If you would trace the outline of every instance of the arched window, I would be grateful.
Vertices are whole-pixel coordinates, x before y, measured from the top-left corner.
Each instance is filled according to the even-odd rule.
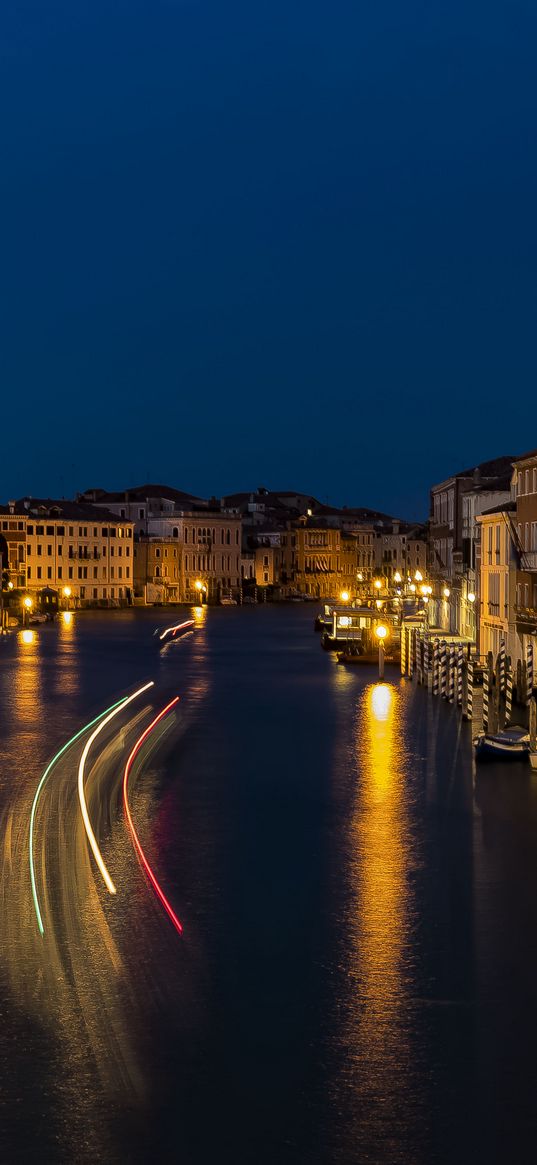
[[[155,571],[155,577],[159,578],[160,576],[160,566],[156,566]]]
[[[173,537],[178,538],[179,536],[179,532],[177,527],[174,527],[172,533]],[[188,533],[187,529],[185,529],[185,543],[188,539],[187,538],[187,533]]]
[[[231,543],[231,532],[228,528],[227,533],[227,545],[230,545]]]

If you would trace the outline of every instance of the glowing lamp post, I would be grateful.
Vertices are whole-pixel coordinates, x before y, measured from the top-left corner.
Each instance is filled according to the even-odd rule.
[[[33,605],[33,602],[30,596],[26,595],[23,599],[22,618],[23,628],[26,624],[27,620],[30,611]]]
[[[65,609],[67,610],[69,607],[69,601],[72,592],[70,586],[64,586],[62,592],[65,602]]]
[[[348,591],[344,590],[343,592],[342,590],[340,597],[342,601],[342,602],[347,603],[349,600],[350,596]]]
[[[379,679],[384,679],[384,663],[385,651],[384,642],[388,633],[387,627],[380,624],[375,627],[375,634],[378,640],[379,646],[379,655],[378,659],[379,673]]]
[[[205,600],[206,603],[207,586],[200,581],[201,580],[196,580],[195,584],[195,588],[198,593],[199,599],[199,603],[201,606]]]

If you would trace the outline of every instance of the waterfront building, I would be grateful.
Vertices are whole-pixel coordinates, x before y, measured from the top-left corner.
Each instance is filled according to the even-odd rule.
[[[374,538],[375,568],[376,574],[383,579],[388,587],[393,586],[395,573],[399,573],[403,579],[419,570],[425,577],[427,556],[427,548],[423,527],[394,520],[389,523],[376,526]],[[409,553],[410,542],[413,550]]]
[[[100,490],[85,491],[84,497],[95,496],[95,505],[111,507],[119,516],[130,514],[135,523],[137,535],[166,544],[172,539],[177,547],[178,592],[179,602],[196,602],[202,594],[204,601],[216,602],[223,597],[237,596],[241,582],[241,518],[239,514],[223,512],[216,499],[204,500],[195,498],[190,494],[162,485],[145,485],[117,494],[108,494]]]
[[[477,640],[480,608],[478,589],[479,585],[479,572],[476,568],[476,546],[480,537],[476,519],[479,513],[509,498],[513,457],[503,456],[460,472],[432,487],[430,495],[429,550],[429,573],[436,590],[431,603],[431,620],[443,630]],[[449,601],[443,596],[446,589],[449,593]]]
[[[15,501],[9,501],[7,506],[0,507],[0,556],[2,571],[5,576],[6,590],[9,583],[13,589],[22,589],[26,587],[26,529],[27,521],[26,514],[19,512]]]
[[[335,597],[343,587],[343,577],[341,573],[341,531],[322,524],[314,518],[306,518],[299,522],[288,522],[285,532],[281,534],[281,582],[284,593],[291,594],[295,592],[312,595],[321,598]]]
[[[134,543],[134,597],[148,604],[163,604],[180,602],[183,591],[182,568],[182,545],[177,539],[160,537],[148,537],[141,534],[136,537]]]
[[[87,503],[26,497],[16,502],[16,512],[26,519],[26,587],[29,592],[38,592],[46,588],[69,594],[70,602],[78,606],[105,605],[126,605],[132,601],[133,579],[133,522],[119,521],[115,514]]]
[[[281,551],[278,539],[278,544],[272,544],[268,541],[256,547],[254,552],[255,558],[255,572],[256,584],[258,587],[269,586],[274,588],[278,586],[280,581],[281,555]]]
[[[514,629],[513,610],[516,559],[512,531],[512,515],[517,503],[509,501],[503,504],[477,515],[476,522],[480,531],[478,564],[480,604],[478,611],[479,623],[479,653],[485,657],[490,650],[495,659],[500,649],[500,642],[505,642],[507,651],[516,659],[519,653],[513,634]]]
[[[515,460],[514,466],[513,486],[516,502],[516,508],[514,516],[514,534],[517,552],[517,562],[514,599],[514,619],[521,658],[525,658],[526,644],[529,639],[536,645],[537,625],[537,449]]]
[[[136,535],[148,535],[157,532],[152,529],[152,522],[158,518],[173,517],[177,513],[199,508],[207,508],[208,503],[192,494],[165,485],[145,484],[123,491],[112,492],[99,489],[90,489],[78,495],[77,500],[94,504],[105,508],[121,519],[133,522]]]

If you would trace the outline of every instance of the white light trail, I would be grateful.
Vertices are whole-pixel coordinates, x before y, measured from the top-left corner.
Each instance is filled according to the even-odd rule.
[[[101,855],[90,821],[84,793],[84,774],[85,764],[92,744],[104,727],[130,703],[145,691],[154,685],[154,681],[150,681],[123,701],[101,721],[96,729],[89,738],[85,746],[80,759],[78,771],[78,792],[81,811],[87,836],[95,859],[110,894],[116,894],[116,889]]]

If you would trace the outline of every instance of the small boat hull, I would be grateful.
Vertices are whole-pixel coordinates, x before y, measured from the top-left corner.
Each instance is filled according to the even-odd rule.
[[[361,654],[354,653],[338,652],[337,657],[338,663],[346,666],[367,665],[378,665],[379,658],[378,651],[374,652],[365,652]],[[384,663],[387,666],[396,666],[400,664],[400,658],[385,652]]]
[[[528,760],[530,748],[529,735],[525,730],[517,729],[512,729],[494,734],[481,733],[474,741],[476,760],[480,762],[498,761],[503,762],[523,762]]]

